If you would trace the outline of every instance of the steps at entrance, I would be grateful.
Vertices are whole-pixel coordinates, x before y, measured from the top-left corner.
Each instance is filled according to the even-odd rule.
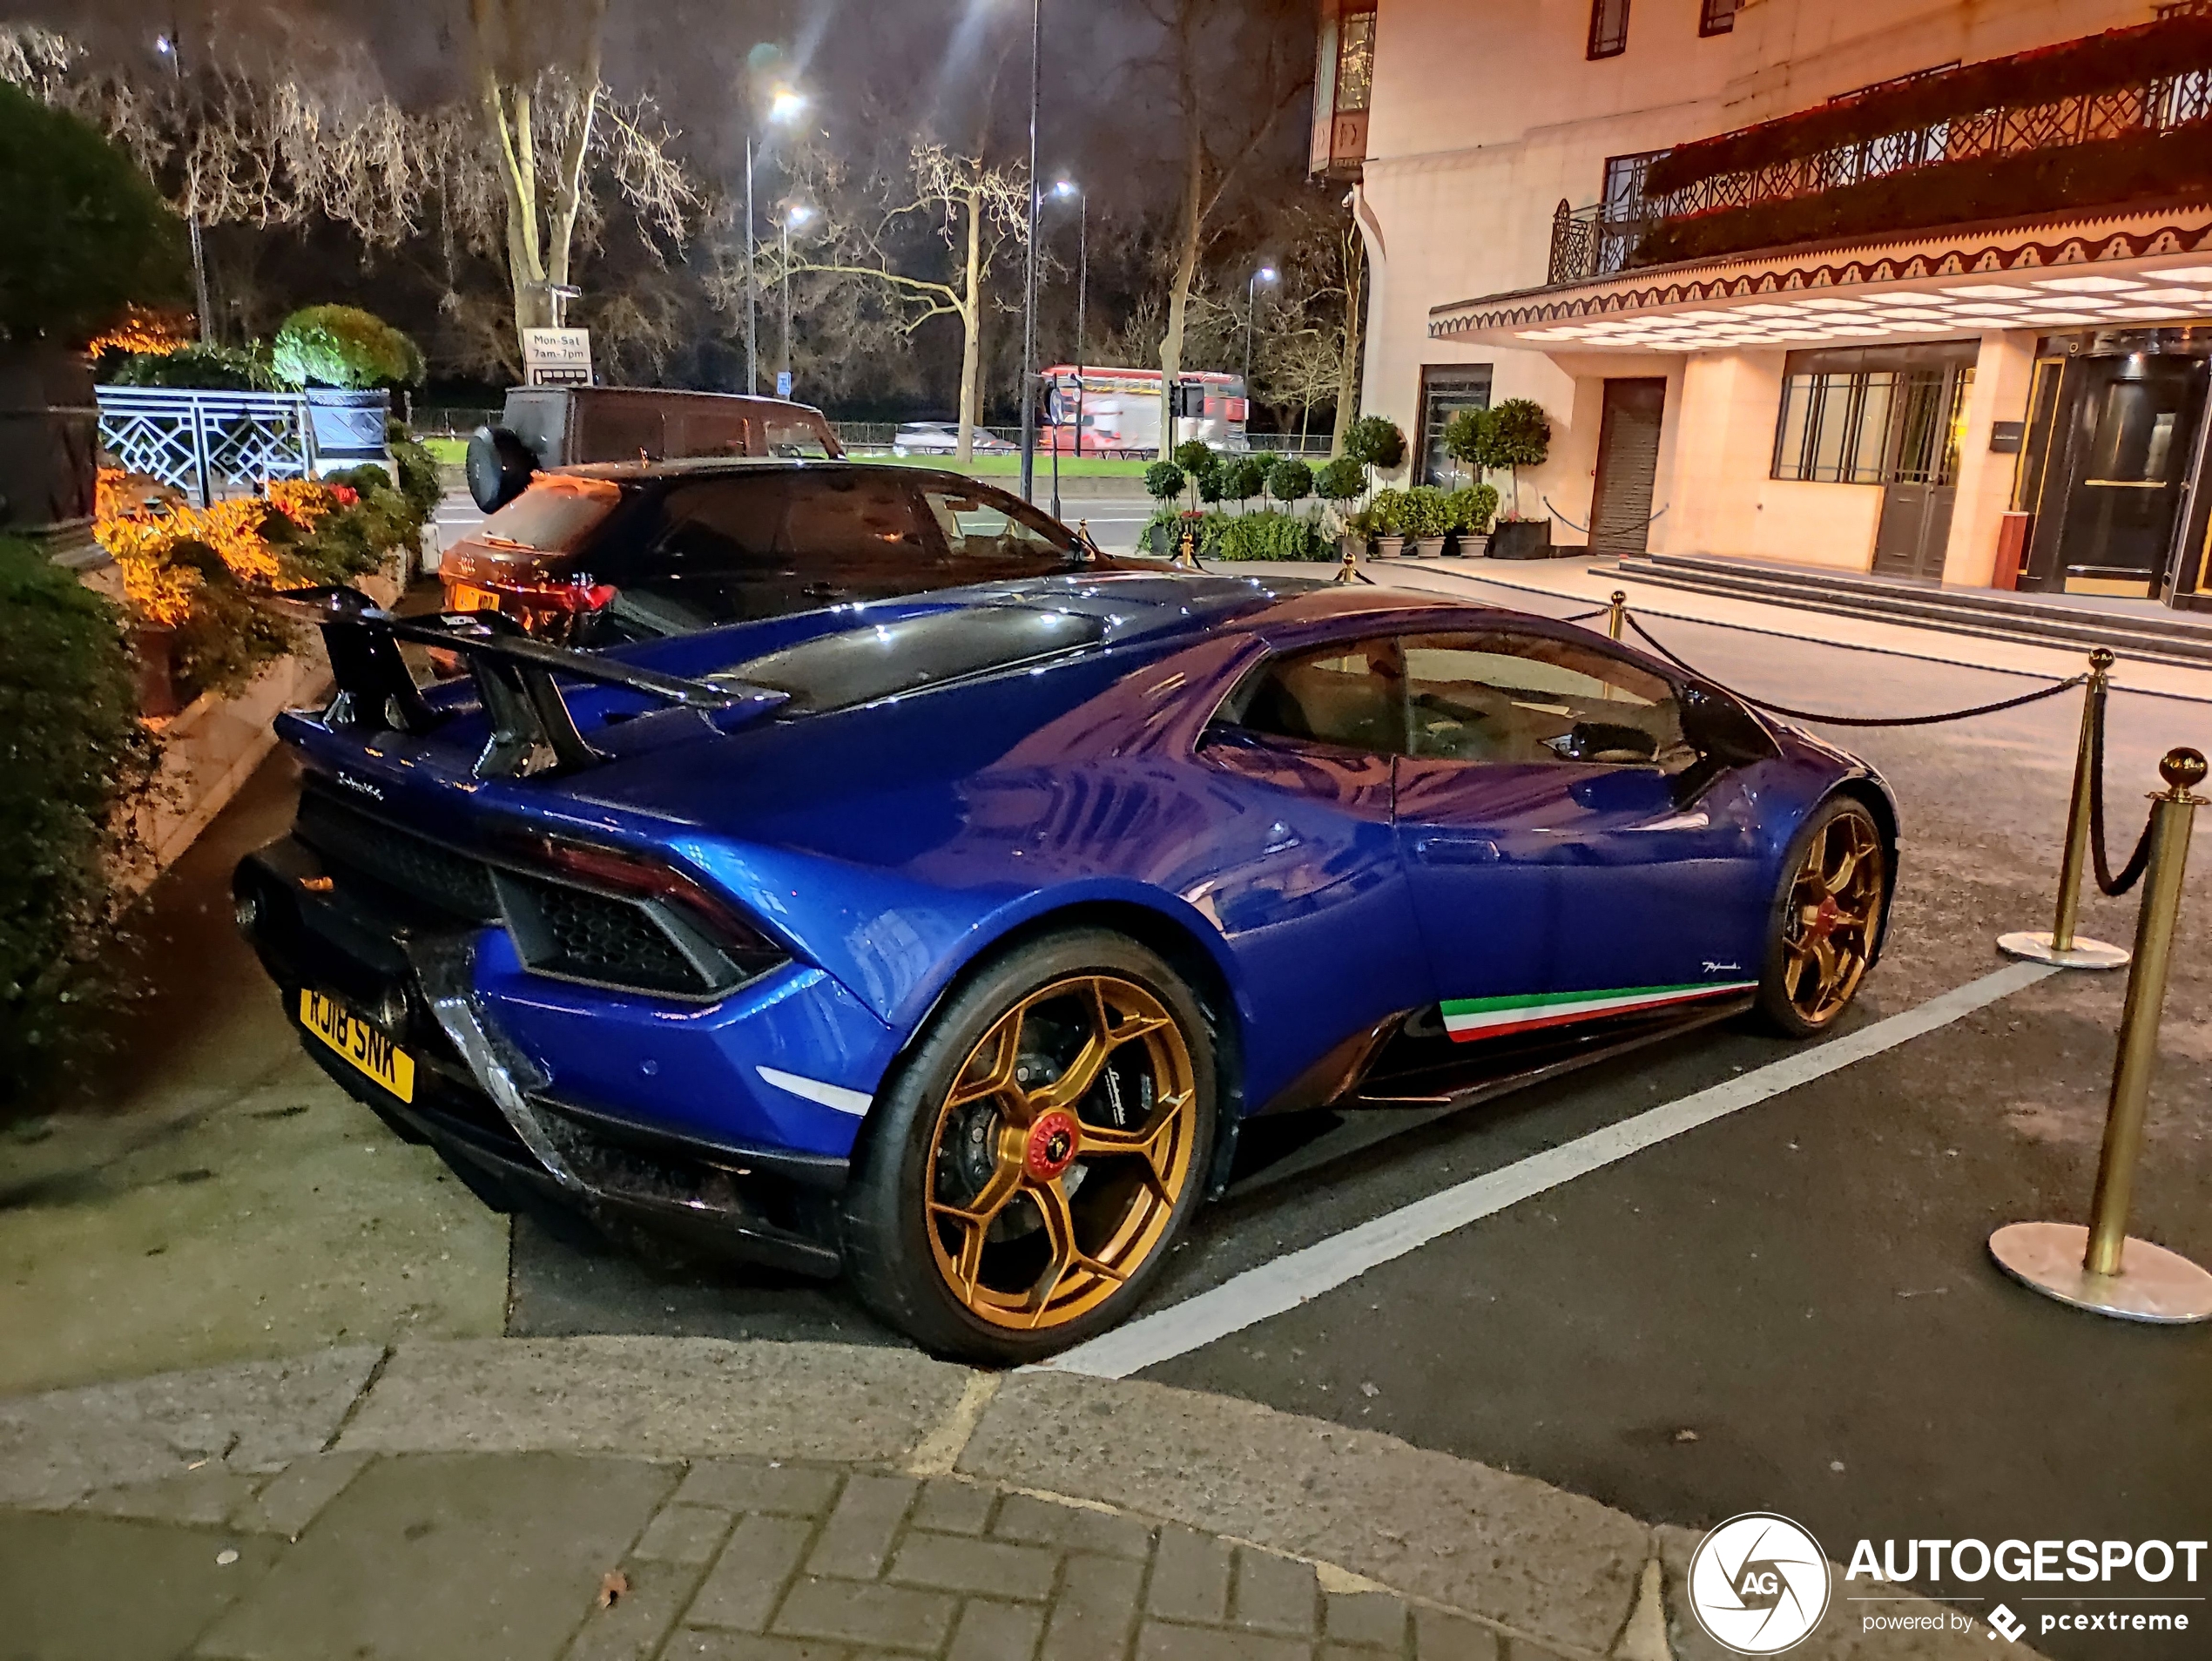
[[[1777,566],[1700,556],[1654,555],[1623,558],[1617,563],[1617,574],[1648,584],[1905,625],[2082,652],[2104,645],[2123,659],[2212,669],[2212,623],[2180,617],[2135,617],[1993,591],[1921,588],[1855,574]],[[1596,566],[1592,574],[1614,575],[1614,566]]]

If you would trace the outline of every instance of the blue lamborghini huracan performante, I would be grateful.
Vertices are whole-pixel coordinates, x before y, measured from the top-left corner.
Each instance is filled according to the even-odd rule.
[[[1263,1116],[1460,1107],[1696,1024],[1753,1011],[1791,1035],[1820,1033],[1846,1009],[1879,954],[1897,861],[1891,793],[1864,763],[1665,665],[1571,625],[1414,592],[1103,571],[988,584],[746,624],[595,654],[548,645],[489,614],[401,619],[344,590],[315,592],[339,690],[327,709],[280,720],[305,777],[294,830],[239,868],[238,911],[314,1057],[403,1135],[427,1139],[492,1204],[550,1196],[611,1229],[680,1232],[749,1259],[850,1282],[880,1316],[938,1354],[1001,1362],[1034,1359],[1103,1330],[1136,1306],[1196,1206],[1283,1136],[1254,1134]],[[458,653],[469,678],[418,690],[404,645]]]

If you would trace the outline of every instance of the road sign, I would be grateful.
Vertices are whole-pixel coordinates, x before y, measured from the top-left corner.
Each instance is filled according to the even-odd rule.
[[[527,383],[533,386],[588,386],[593,382],[590,333],[584,328],[530,328],[523,331]]]
[[[793,387],[793,379],[792,373],[787,369],[778,372],[777,380],[777,397],[787,400],[791,397]]]

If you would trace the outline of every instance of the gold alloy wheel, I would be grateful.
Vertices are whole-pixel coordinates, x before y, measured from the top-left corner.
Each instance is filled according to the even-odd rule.
[[[1878,829],[1864,814],[1845,811],[1831,819],[1815,836],[1794,881],[1785,910],[1783,939],[1784,955],[1784,989],[1797,1015],[1811,1027],[1824,1026],[1834,1020],[1853,998],[1870,965],[1885,894],[1885,854]]]
[[[1064,977],[1031,993],[999,1019],[968,1056],[939,1110],[925,1170],[927,1222],[933,1257],[948,1290],[974,1316],[995,1327],[1033,1331],[1062,1326],[1097,1307],[1127,1282],[1161,1242],[1190,1177],[1197,1123],[1194,1068],[1187,1043],[1175,1019],[1152,993],[1119,975],[1089,974]]]

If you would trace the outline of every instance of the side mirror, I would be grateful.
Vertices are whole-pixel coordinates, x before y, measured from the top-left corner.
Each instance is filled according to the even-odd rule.
[[[469,439],[466,459],[466,475],[472,498],[487,515],[510,503],[525,490],[538,467],[536,458],[522,439],[509,428],[480,427]]]
[[[1779,753],[1770,735],[1742,705],[1715,688],[1690,682],[1680,688],[1679,701],[1683,737],[1695,750],[1722,766],[1739,766],[1770,758]]]

